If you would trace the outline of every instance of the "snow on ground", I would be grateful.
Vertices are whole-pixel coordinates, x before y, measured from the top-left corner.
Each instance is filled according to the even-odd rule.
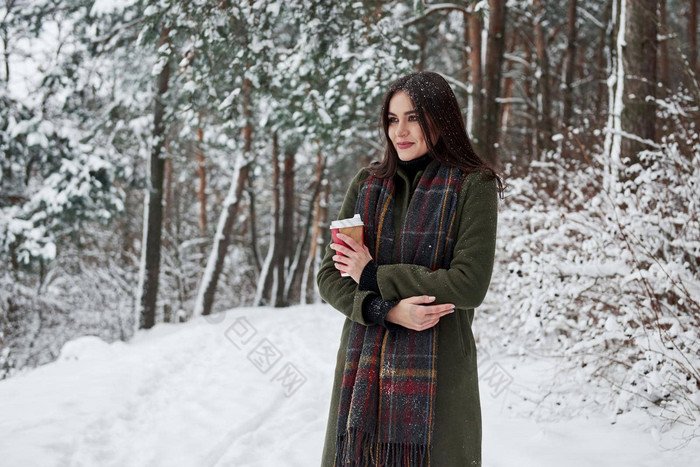
[[[131,342],[107,344],[89,335],[67,343],[57,361],[0,382],[0,465],[5,466],[236,466],[319,466],[342,315],[326,304],[283,308],[242,308],[183,324],[163,324],[137,334]],[[698,439],[681,449],[672,450],[674,432],[658,436],[644,412],[612,418],[608,415],[576,415],[573,419],[555,421],[521,415],[529,409],[521,394],[533,390],[551,365],[538,359],[491,356],[480,360],[484,467],[680,466],[694,465],[700,453]]]

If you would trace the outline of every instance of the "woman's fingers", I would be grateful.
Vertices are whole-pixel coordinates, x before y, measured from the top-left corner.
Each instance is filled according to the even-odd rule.
[[[441,305],[435,305],[437,306],[423,307],[432,309],[430,311],[426,310],[424,311],[426,312],[422,320],[424,329],[430,328],[436,325],[440,319],[444,316],[454,312],[454,308],[450,307],[445,307]]]
[[[355,251],[346,247],[346,246],[335,243],[330,243],[330,248],[335,250],[335,251],[345,255],[347,256],[349,253],[353,253]]]
[[[394,321],[416,331],[421,331],[435,326],[444,315],[453,313],[455,309],[455,305],[451,303],[432,305],[427,305],[435,300],[435,296],[422,295],[404,298],[395,307],[397,312],[393,315],[401,320]]]
[[[405,301],[408,303],[421,306],[417,310],[425,314],[425,315],[432,314],[443,314],[449,312],[455,308],[455,305],[451,303],[440,304],[436,305],[426,305],[426,303],[430,303],[434,301],[436,297],[425,295],[419,296],[414,296],[406,298]]]
[[[335,255],[332,258],[334,262],[340,263],[345,265],[348,263],[349,259],[347,256]]]
[[[453,312],[455,307],[453,304],[442,304],[440,305],[424,306],[424,311],[426,315],[440,314],[442,315]]]
[[[405,299],[408,303],[414,304],[418,304],[429,303],[435,300],[435,296],[421,295],[419,296],[415,296],[409,297]]]
[[[454,304],[440,304],[442,305],[423,306],[419,305],[418,312],[419,316],[421,316],[416,330],[421,330],[428,329],[436,325],[443,316],[454,312]]]
[[[360,246],[352,237],[341,233],[337,233],[338,237],[346,243],[351,249],[355,251],[362,248]]]
[[[357,242],[356,242],[350,237],[346,235],[338,233],[337,235],[339,239],[343,241],[347,245],[343,245],[339,243],[331,243],[329,247],[344,254],[357,251],[362,249]]]
[[[415,330],[420,331],[432,328],[433,327],[440,321],[438,320],[431,320],[433,321],[429,321],[423,325],[418,327],[418,328]]]

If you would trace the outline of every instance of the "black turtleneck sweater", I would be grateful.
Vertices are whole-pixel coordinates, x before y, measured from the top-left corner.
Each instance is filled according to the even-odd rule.
[[[398,160],[398,166],[402,167],[406,173],[408,177],[409,181],[413,181],[418,171],[425,169],[432,159],[429,153],[427,153],[417,158],[409,161]]]
[[[398,326],[384,320],[388,313],[398,302],[398,300],[388,301],[384,301],[379,295],[375,297],[365,300],[363,304],[363,313],[365,320],[390,328]],[[415,180],[416,174],[420,171],[425,169],[433,158],[427,153],[417,158],[409,161],[398,160],[398,164],[405,172],[412,187]],[[360,277],[359,288],[362,290],[371,290],[380,294],[376,276],[378,265],[373,259],[367,263]]]

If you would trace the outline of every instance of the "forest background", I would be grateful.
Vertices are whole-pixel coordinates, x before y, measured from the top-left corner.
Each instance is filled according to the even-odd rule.
[[[415,70],[439,71],[453,86],[477,152],[504,173],[508,187],[500,209],[496,264],[489,293],[476,318],[480,352],[498,349],[556,359],[562,371],[603,390],[604,398],[586,401],[587,393],[549,387],[541,405],[563,412],[573,397],[618,413],[640,406],[669,425],[679,423],[700,431],[700,229],[700,167],[697,0],[491,0],[454,2],[278,0],[42,1],[5,0],[0,8],[0,110],[0,380],[55,359],[67,340],[90,334],[108,341],[129,340],[135,331],[239,306],[286,306],[320,301],[314,277],[349,180],[360,167],[383,156],[378,117],[381,96],[392,79]]]

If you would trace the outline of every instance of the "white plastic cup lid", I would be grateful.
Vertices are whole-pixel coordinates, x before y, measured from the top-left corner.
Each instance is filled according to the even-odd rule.
[[[360,214],[356,214],[351,218],[349,218],[338,220],[331,222],[330,227],[332,229],[357,226],[363,226],[364,224]]]

